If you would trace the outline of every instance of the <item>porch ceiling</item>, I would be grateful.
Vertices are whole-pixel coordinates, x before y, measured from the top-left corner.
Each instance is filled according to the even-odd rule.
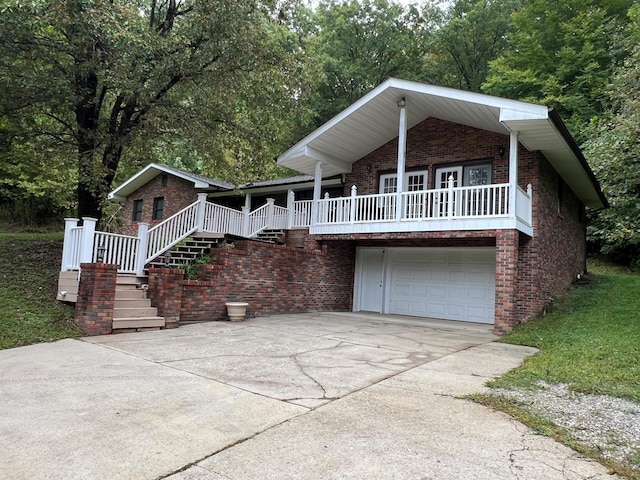
[[[323,177],[350,172],[353,163],[398,136],[399,110],[397,103],[403,97],[406,101],[407,123],[408,129],[431,117],[507,135],[512,131],[519,131],[519,142],[530,151],[540,150],[585,204],[592,207],[601,207],[607,204],[594,177],[574,141],[555,112],[544,106],[391,78],[386,81],[282,154],[278,159],[279,164],[307,174],[314,175],[316,161],[323,161]]]

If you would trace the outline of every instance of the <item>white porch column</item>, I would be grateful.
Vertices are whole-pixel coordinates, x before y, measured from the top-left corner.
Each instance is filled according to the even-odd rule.
[[[516,212],[517,184],[518,186],[518,132],[513,130],[510,134],[509,163],[509,217],[515,218]]]
[[[149,225],[148,223],[140,222],[138,225],[138,230],[137,234],[139,242],[138,247],[136,254],[136,265],[135,267],[137,275],[141,276],[144,275],[144,268],[148,251],[148,233]],[[206,201],[206,193],[205,196]]]
[[[315,165],[314,185],[311,218],[311,227],[316,226],[318,220],[319,202],[321,197],[322,179],[322,161],[317,161]]]
[[[295,192],[289,188],[287,196],[287,230],[291,230],[293,227],[294,218],[295,198]]]
[[[199,205],[198,203],[197,217],[196,222],[198,231],[203,231],[205,224],[205,213],[206,209],[207,193],[199,193],[197,194]]]
[[[245,208],[249,209],[249,210],[251,209],[252,195],[251,193],[246,193],[245,196]]]
[[[400,221],[402,217],[402,201],[403,185],[405,166],[406,140],[407,129],[406,124],[406,101],[404,98],[398,101],[398,106],[400,109],[398,143],[397,179],[396,204],[396,220]]]
[[[266,228],[270,229],[274,227],[274,205],[275,199],[273,198],[267,198],[267,207],[266,224]]]
[[[83,217],[83,225],[80,244],[80,248],[79,263],[91,263],[93,260],[93,250],[96,222],[97,224],[97,219],[88,217]]]
[[[250,218],[249,213],[250,215],[250,210],[249,208],[245,206],[246,207],[242,207],[242,233],[241,235],[246,238],[250,237],[249,236],[249,226],[250,228],[249,222]]]
[[[65,218],[65,224],[63,246],[62,258],[61,267],[61,271],[65,271],[69,269],[70,266],[73,266],[72,258],[71,258],[74,247],[71,232],[73,228],[76,228],[79,220],[76,218]]]

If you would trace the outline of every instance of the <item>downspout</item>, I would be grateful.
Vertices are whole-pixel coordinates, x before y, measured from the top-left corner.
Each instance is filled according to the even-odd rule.
[[[406,125],[406,100],[403,96],[402,100],[398,100],[397,104],[400,109],[398,141],[397,183],[396,196],[396,221],[400,222],[402,218],[402,199],[404,176],[405,167],[406,137],[407,132]]]

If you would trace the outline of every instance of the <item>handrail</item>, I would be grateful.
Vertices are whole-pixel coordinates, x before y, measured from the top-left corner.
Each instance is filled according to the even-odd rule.
[[[199,202],[198,200],[162,222],[149,229],[147,241],[147,253],[145,263],[149,262],[182,240],[198,230],[197,219]]]

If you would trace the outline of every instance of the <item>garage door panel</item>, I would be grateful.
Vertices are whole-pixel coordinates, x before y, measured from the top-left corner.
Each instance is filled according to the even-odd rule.
[[[390,258],[390,291],[389,308],[391,313],[488,323],[493,323],[495,295],[495,249],[451,249],[428,249],[394,250]]]

